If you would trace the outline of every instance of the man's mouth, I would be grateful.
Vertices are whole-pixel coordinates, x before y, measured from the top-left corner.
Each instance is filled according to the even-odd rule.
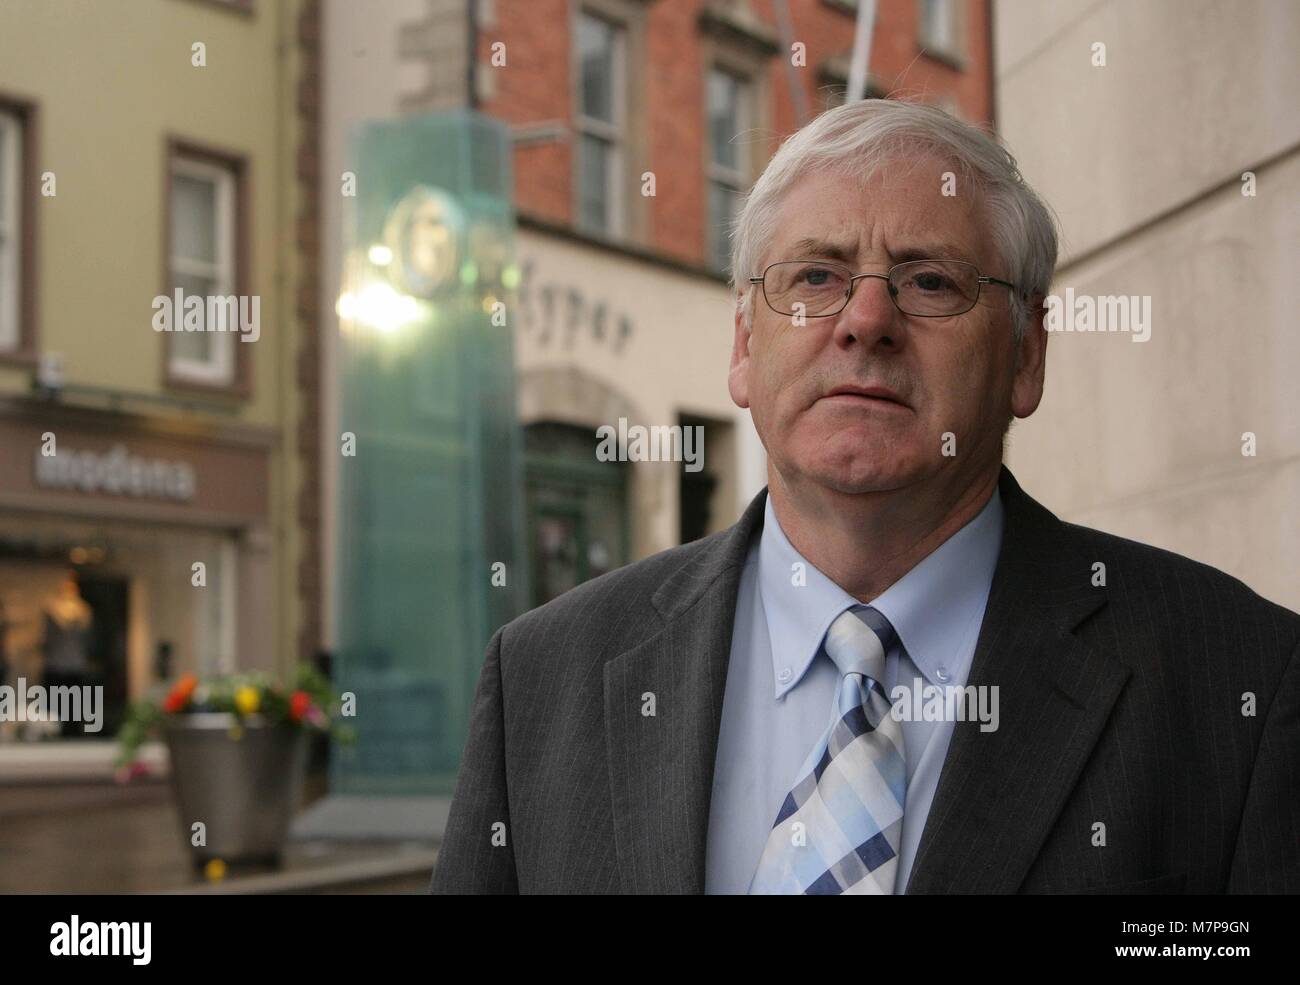
[[[848,385],[837,387],[828,392],[822,399],[836,398],[845,401],[854,401],[866,404],[891,404],[903,407],[908,406],[896,392],[886,387],[880,386],[861,386]]]

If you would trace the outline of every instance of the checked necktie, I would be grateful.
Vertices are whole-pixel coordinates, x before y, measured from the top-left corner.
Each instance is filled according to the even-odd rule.
[[[901,723],[892,716],[883,685],[886,654],[899,640],[888,620],[872,607],[854,606],[837,617],[825,636],[824,648],[843,675],[837,690],[834,719],[799,771],[799,779],[780,808],[749,890],[750,894],[893,894],[907,783]]]

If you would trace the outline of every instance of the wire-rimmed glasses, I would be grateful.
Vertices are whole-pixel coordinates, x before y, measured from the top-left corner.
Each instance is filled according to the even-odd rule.
[[[1018,291],[1016,285],[1000,279],[982,275],[974,264],[957,260],[914,260],[896,264],[886,273],[853,273],[848,267],[832,261],[794,260],[770,263],[761,276],[749,278],[750,284],[760,284],[767,304],[777,313],[788,316],[825,317],[837,314],[846,307],[859,280],[867,278],[883,279],[887,282],[891,299],[899,311],[913,317],[950,317],[968,312],[977,304],[983,284],[996,284]]]

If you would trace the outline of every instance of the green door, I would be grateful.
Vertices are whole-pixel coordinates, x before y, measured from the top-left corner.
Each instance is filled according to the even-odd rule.
[[[629,562],[627,495],[627,463],[596,461],[594,430],[550,422],[541,422],[525,427],[526,506],[533,606],[539,606],[581,583]]]

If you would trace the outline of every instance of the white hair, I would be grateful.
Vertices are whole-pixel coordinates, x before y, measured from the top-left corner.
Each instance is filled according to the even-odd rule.
[[[953,118],[938,107],[892,99],[866,99],[830,109],[786,138],[746,197],[732,230],[732,283],[747,327],[752,326],[754,293],[748,279],[761,273],[760,264],[773,239],[782,199],[795,180],[813,171],[830,170],[867,180],[888,160],[925,153],[953,163],[961,187],[973,187],[981,196],[993,248],[1006,268],[1006,279],[1017,285],[1010,304],[1015,341],[1019,342],[1029,319],[1028,297],[1047,294],[1058,257],[1057,225],[1051,210],[1024,180],[1014,159],[993,134]]]

